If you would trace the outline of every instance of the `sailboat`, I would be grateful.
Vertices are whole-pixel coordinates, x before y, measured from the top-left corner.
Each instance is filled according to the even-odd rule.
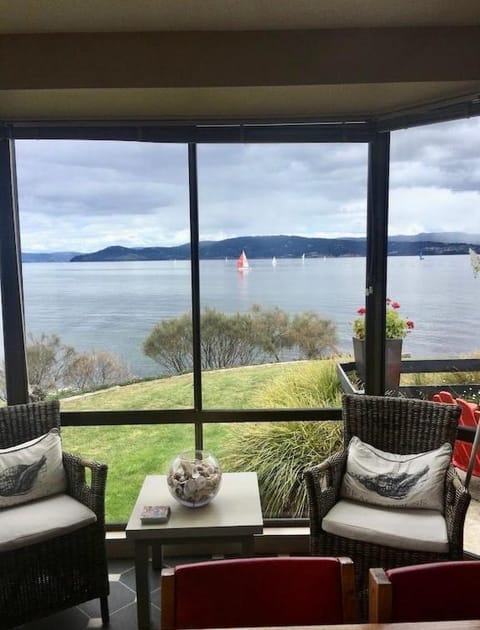
[[[241,272],[250,270],[249,269],[249,264],[248,260],[244,251],[242,249],[242,251],[237,261],[237,270]]]
[[[277,261],[275,256],[273,256],[272,261],[272,266],[276,267],[275,266],[277,265]]]
[[[305,262],[305,253],[303,253],[301,257],[302,263],[303,265]]]

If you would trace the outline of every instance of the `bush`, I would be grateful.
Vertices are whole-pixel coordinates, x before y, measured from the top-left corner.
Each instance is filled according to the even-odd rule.
[[[291,318],[289,314],[276,307],[266,309],[256,304],[246,313],[225,314],[209,307],[202,312],[200,324],[201,362],[203,369],[216,369],[236,367],[269,361],[273,359],[279,362],[282,350],[294,348],[298,358],[318,358],[335,350],[336,338],[336,326],[331,320],[321,318],[318,314],[312,312],[300,313]],[[191,317],[188,313],[172,319],[160,321],[143,341],[143,352],[169,373],[183,373],[191,370],[193,365],[193,342]]]
[[[228,470],[257,471],[264,517],[304,517],[308,515],[308,501],[306,488],[301,475],[303,469],[319,463],[335,451],[342,450],[342,423],[333,421],[321,422],[293,422],[259,423],[245,425],[237,432],[233,433],[228,456],[224,459]],[[341,392],[333,361],[321,361],[305,364],[304,369],[289,370],[258,395],[257,404],[262,407],[339,407],[341,398]]]

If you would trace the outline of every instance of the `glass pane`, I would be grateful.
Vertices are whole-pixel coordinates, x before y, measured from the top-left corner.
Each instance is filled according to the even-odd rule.
[[[205,425],[205,443],[210,451],[215,454],[224,471],[231,472],[252,471],[257,473],[263,514],[264,518],[308,518],[308,503],[305,484],[302,479],[301,470],[319,463],[335,452],[342,450],[342,424],[337,421],[283,421],[279,422],[214,424]]]
[[[445,391],[453,398],[462,398],[474,403],[480,402],[480,344],[478,336],[478,302],[480,278],[475,276],[474,269],[480,249],[480,157],[478,151],[478,139],[480,135],[480,118],[474,118],[396,132],[392,134],[392,158],[390,176],[390,254],[388,262],[388,294],[402,306],[397,311],[414,322],[414,328],[405,330],[406,334],[403,340],[403,357],[414,360],[414,374],[402,374],[401,384],[409,395],[431,399],[436,392]],[[478,533],[480,486],[480,466],[477,462],[470,486],[472,497],[465,524],[464,545],[467,551],[480,554]],[[471,455],[471,445],[456,440],[453,459],[460,475],[464,477]],[[460,423],[474,427],[479,421],[463,410]],[[445,360],[449,370],[443,371],[428,365],[428,359]],[[465,359],[471,359],[467,370]]]
[[[285,408],[338,406],[340,402],[340,387],[334,367],[340,356],[352,353],[352,322],[364,301],[367,158],[367,145],[290,145],[201,145],[198,152],[199,188],[200,256],[202,363],[205,371],[202,378],[204,408]]]
[[[120,523],[127,522],[146,474],[166,475],[170,462],[178,453],[194,448],[194,430],[192,425],[154,425],[136,426],[123,425],[118,426],[84,427],[62,427],[62,435],[64,450],[81,456],[86,459],[91,459],[109,464],[106,500],[106,519],[108,523]]]
[[[184,315],[183,351],[191,354],[191,291],[187,157],[185,145],[152,145],[141,143],[66,141],[19,141],[17,145],[18,178],[29,376],[32,393],[38,398],[53,394],[62,396],[62,408],[87,410],[192,407],[192,376],[184,375],[174,391],[164,378],[173,372],[172,366],[162,354],[161,336],[172,318]],[[186,364],[183,371],[191,371],[191,366]],[[74,395],[74,403],[65,401]]]
[[[412,328],[406,327],[402,330],[404,355],[416,360],[426,359],[471,358],[480,350],[477,333],[477,307],[480,282],[474,275],[468,249],[480,250],[480,210],[478,206],[480,183],[478,175],[480,163],[474,138],[480,133],[480,119],[473,119],[433,125],[395,132],[392,136],[391,152],[389,231],[388,296],[400,305],[397,311],[405,321],[410,320]],[[405,384],[414,380],[420,384],[459,384],[458,393],[468,394],[461,386],[469,375],[451,374],[403,377]]]

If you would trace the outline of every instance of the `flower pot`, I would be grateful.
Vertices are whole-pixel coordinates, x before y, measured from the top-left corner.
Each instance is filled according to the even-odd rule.
[[[397,339],[386,339],[385,376],[385,389],[395,389],[399,387],[400,379],[402,344],[403,340],[401,338]],[[352,338],[357,374],[364,383],[366,379],[365,362],[365,341],[354,337]]]

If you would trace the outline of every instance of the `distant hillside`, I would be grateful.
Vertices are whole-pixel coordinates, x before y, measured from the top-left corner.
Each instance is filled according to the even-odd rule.
[[[409,242],[422,241],[426,241],[442,243],[459,243],[480,244],[480,234],[471,234],[460,232],[434,232],[430,233],[420,233],[416,235],[399,235],[390,237],[390,241],[405,241]]]
[[[304,253],[306,258],[331,257],[350,257],[365,256],[366,248],[366,238],[339,238],[333,239],[278,235],[279,236],[253,236],[237,237],[219,241],[206,241],[199,244],[200,259],[210,259],[237,258],[243,249],[250,259],[277,257],[282,258],[300,258]],[[74,255],[71,262],[115,261],[190,260],[190,245],[184,244],[180,246],[169,247],[129,248],[118,246],[112,246],[93,253]],[[390,256],[467,254],[469,247],[476,241],[450,242],[419,239],[415,236],[409,237],[391,237],[389,241],[388,252]]]
[[[28,263],[31,262],[69,262],[71,259],[80,254],[77,252],[60,252],[38,253],[32,253],[22,252],[22,262]]]

